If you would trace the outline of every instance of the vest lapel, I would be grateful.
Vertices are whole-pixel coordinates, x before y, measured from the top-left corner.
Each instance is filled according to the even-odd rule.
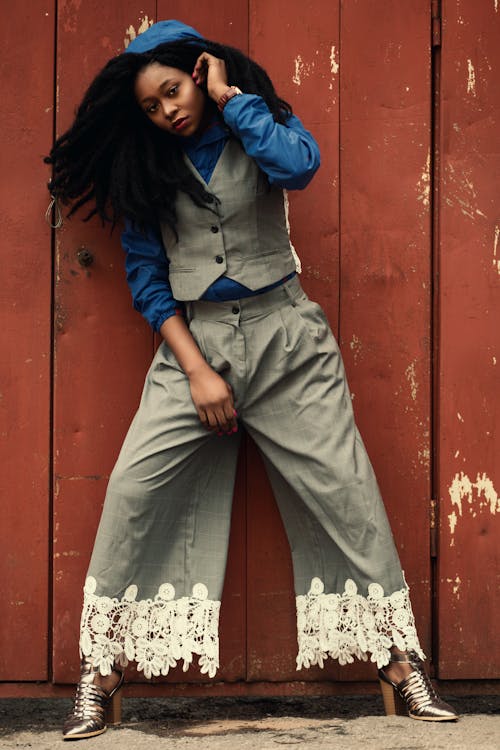
[[[208,184],[203,178],[185,152],[183,155],[185,162],[192,173],[202,184],[205,188],[209,189],[213,182],[220,168],[222,168],[224,162],[227,157],[230,150],[230,145],[234,139],[229,138],[226,143],[213,171]]]

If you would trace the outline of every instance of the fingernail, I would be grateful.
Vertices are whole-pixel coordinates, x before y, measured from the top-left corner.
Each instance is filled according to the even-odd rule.
[[[232,431],[232,433],[236,433],[238,431],[238,427],[236,426],[235,426]]]
[[[237,416],[237,412],[235,408],[234,411],[234,416]]]
[[[217,436],[222,436],[223,434],[223,432],[217,432]]]

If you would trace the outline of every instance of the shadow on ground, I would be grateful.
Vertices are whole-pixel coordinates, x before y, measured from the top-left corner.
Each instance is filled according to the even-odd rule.
[[[335,697],[274,698],[235,697],[223,698],[125,698],[123,704],[122,727],[159,737],[203,737],[269,731],[281,731],[284,727],[295,730],[295,736],[300,738],[300,731],[313,729],[320,721],[325,728],[338,735],[346,735],[346,720],[383,715],[382,699],[378,697],[333,696]],[[37,732],[58,731],[71,707],[70,699],[29,699],[0,699],[0,736],[5,738],[22,731]],[[494,696],[462,696],[447,698],[461,715],[484,714],[499,714],[498,698]],[[332,720],[332,725],[325,727],[324,722]]]

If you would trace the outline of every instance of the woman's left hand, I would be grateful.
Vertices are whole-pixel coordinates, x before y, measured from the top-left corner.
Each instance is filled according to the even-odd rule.
[[[216,103],[228,88],[228,83],[226,66],[224,60],[218,58],[204,51],[197,59],[193,72],[193,78],[196,84],[199,85],[206,82],[207,89],[209,97],[211,97]]]

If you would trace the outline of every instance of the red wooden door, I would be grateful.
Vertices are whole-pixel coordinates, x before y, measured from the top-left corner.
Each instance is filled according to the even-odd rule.
[[[126,431],[138,403],[144,377],[154,351],[153,335],[144,321],[132,310],[124,276],[123,257],[118,234],[113,237],[95,223],[85,224],[75,218],[58,231],[56,251],[57,265],[54,390],[55,395],[54,504],[53,673],[55,682],[75,681],[79,671],[77,644],[79,616],[82,600],[82,586],[109,475]],[[77,5],[68,1],[59,3],[57,45],[59,106],[56,127],[59,135],[67,127],[84,88],[107,59],[122,50],[125,42],[156,19],[156,4],[131,1],[105,5],[92,1]],[[245,612],[244,548],[244,493],[240,489],[235,503],[232,541],[225,595],[226,606],[222,618],[222,678],[227,680],[244,678],[243,652]],[[233,3],[228,14],[214,19],[207,6],[194,20],[207,33],[221,39],[230,39],[245,48],[248,35],[245,2],[238,7]],[[78,255],[82,248],[91,253],[94,262],[85,268],[79,264]],[[182,672],[173,672],[168,679],[173,682],[186,679]],[[170,4],[168,14],[187,16]],[[193,669],[187,680],[199,679],[198,673]],[[238,488],[242,485],[242,466],[238,479]]]
[[[56,234],[55,344],[54,367],[54,490],[53,675],[55,682],[74,681],[79,673],[77,637],[84,576],[110,470],[135,408],[146,368],[153,351],[153,335],[143,321],[130,311],[118,234],[112,237],[95,222],[84,224],[79,217],[66,223]],[[63,1],[58,3],[57,30],[57,89],[58,93],[56,131],[59,136],[69,124],[84,89],[101,65],[122,49],[127,30],[140,22],[136,2],[107,3],[89,2],[78,4]],[[77,255],[83,248],[92,254],[93,264],[87,267],[80,265]],[[155,3],[143,4],[145,18],[154,18]]]
[[[208,36],[235,44],[259,60],[321,145],[322,168],[306,192],[290,195],[292,238],[302,260],[304,288],[324,306],[344,353],[357,419],[380,483],[408,581],[424,649],[431,654],[431,626],[439,626],[439,676],[448,679],[498,677],[500,655],[487,647],[494,624],[498,571],[498,397],[499,338],[497,320],[500,255],[498,89],[500,5],[487,0],[469,6],[443,1],[442,51],[431,51],[431,0],[313,0],[222,0],[213,7],[193,0],[112,0],[108,3],[36,0],[20,10],[12,5],[3,26],[10,29],[6,43],[5,110],[0,142],[4,172],[10,178],[2,183],[2,333],[1,445],[6,457],[2,472],[2,611],[0,679],[74,682],[78,673],[77,645],[81,590],[108,477],[140,395],[143,379],[157,343],[149,328],[131,308],[118,236],[75,218],[55,233],[55,270],[52,278],[50,232],[44,221],[47,173],[41,161],[55,132],[64,132],[84,88],[102,64],[156,18],[178,17]],[[280,519],[256,449],[249,441],[242,452],[236,488],[228,569],[221,616],[221,679],[227,682],[356,681],[374,676],[365,664],[295,672],[296,638],[290,555]],[[430,556],[431,497],[438,505],[440,534],[436,566]],[[168,681],[200,681],[197,671],[170,674]],[[90,252],[94,262],[85,268],[78,260],[82,248]],[[51,303],[54,307],[53,356],[51,365]],[[54,117],[54,59],[57,73],[57,105]],[[437,621],[433,619],[432,593],[437,597]]]
[[[303,260],[302,284],[324,306],[343,345],[358,418],[379,477],[411,584],[418,581],[413,597],[424,645],[429,646],[430,575],[428,510],[429,498],[430,329],[429,204],[430,93],[429,6],[398,2],[376,3],[315,2],[313,7],[278,0],[232,3],[215,15],[208,7],[184,0],[173,4],[159,1],[156,17],[177,16],[210,37],[226,40],[248,50],[268,68],[278,88],[319,139],[324,166],[307,192],[291,196],[293,240]],[[55,651],[54,672],[57,680],[74,679],[77,667],[75,649],[81,583],[109,471],[137,399],[143,375],[152,352],[151,336],[131,308],[122,280],[120,251],[100,229],[73,221],[59,234],[58,326],[56,364],[56,482]],[[228,578],[222,610],[222,679],[260,680],[329,679],[340,674],[334,664],[297,675],[294,601],[289,551],[281,523],[255,447],[249,444],[247,460],[252,467],[246,482],[240,471]],[[59,11],[59,93],[61,104],[59,132],[67,121],[82,88],[74,80],[81,75],[81,58],[87,81],[104,59],[120,47],[131,20],[145,24],[155,16],[155,7],[146,8],[147,18],[136,16],[137,3],[128,2],[94,28],[92,4],[61,4]],[[79,268],[76,253],[83,245],[93,252],[96,262],[87,270]],[[360,679],[372,674],[356,664],[341,678]],[[407,515],[419,517],[417,527],[403,525]],[[81,509],[76,521],[75,504]]]
[[[440,212],[440,283],[439,462],[440,537],[439,554],[439,675],[446,679],[499,677],[500,669],[500,650],[491,636],[498,631],[500,556],[499,530],[500,508],[499,420],[500,316],[500,134],[499,130],[500,6],[492,2],[457,4],[445,2],[442,39],[440,140],[441,172],[439,204]]]
[[[0,190],[2,275],[0,301],[2,339],[0,361],[0,444],[1,454],[0,489],[2,516],[0,527],[0,578],[1,582],[0,653],[0,680],[47,680],[49,599],[47,595],[49,582],[50,494],[49,471],[50,452],[51,290],[52,264],[50,230],[43,218],[48,202],[46,190],[47,172],[41,158],[50,149],[53,127],[53,9],[51,3],[35,0],[27,5],[2,3],[0,21],[4,30],[2,73],[2,119],[0,142],[2,177]],[[29,39],[29,55],[25,52]]]
[[[309,293],[323,305],[340,340],[353,397],[355,413],[382,490],[409,583],[423,647],[430,652],[430,607],[431,579],[429,550],[430,450],[430,207],[429,192],[430,106],[430,5],[393,1],[289,3],[284,0],[253,0],[250,5],[250,51],[270,72],[278,88],[317,138],[322,152],[322,167],[307,191],[291,196],[292,239],[304,264],[301,282]],[[373,669],[360,663],[340,669],[336,664],[295,672],[296,640],[294,602],[288,547],[272,497],[262,471],[248,475],[248,679],[275,680],[350,680],[373,679]]]

